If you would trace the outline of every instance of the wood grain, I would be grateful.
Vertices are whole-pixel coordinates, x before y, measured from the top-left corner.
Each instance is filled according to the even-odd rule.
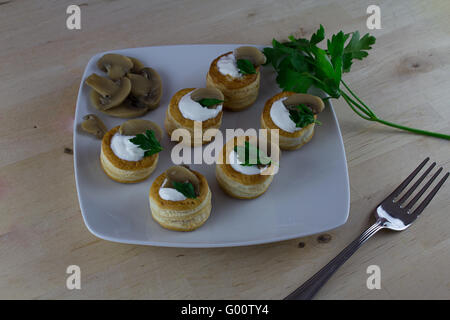
[[[112,243],[95,238],[84,226],[77,201],[73,171],[73,156],[63,150],[71,147],[74,110],[79,81],[88,59],[95,53],[111,49],[170,44],[213,43],[244,43],[269,44],[272,38],[285,39],[290,34],[309,36],[321,22],[329,34],[341,30],[366,32],[366,8],[372,1],[293,1],[289,0],[167,1],[112,1],[94,0],[72,1],[0,1],[0,214],[0,298],[65,299],[88,298],[128,298],[281,299],[321,267],[367,226],[371,209],[425,157],[430,156],[448,169],[450,165],[450,143],[446,141],[409,134],[361,120],[340,100],[334,103],[344,137],[351,184],[351,214],[345,225],[328,233],[332,239],[317,241],[320,235],[265,245],[237,248],[209,249],[184,249],[137,246]],[[367,60],[357,63],[345,79],[357,93],[369,103],[380,117],[402,124],[450,133],[450,54],[450,2],[443,0],[412,0],[396,1],[380,0],[382,29],[372,32],[378,39]],[[411,229],[402,233],[382,232],[369,242],[341,268],[318,295],[318,299],[450,299],[450,188],[447,184]],[[82,30],[72,31],[65,28],[66,9],[69,4],[80,4],[82,13]],[[82,271],[82,289],[69,291],[65,286],[67,265],[78,264]],[[373,264],[380,265],[382,273],[382,290],[368,290],[366,268]]]

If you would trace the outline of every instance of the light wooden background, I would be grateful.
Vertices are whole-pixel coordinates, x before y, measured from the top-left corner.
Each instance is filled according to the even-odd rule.
[[[64,148],[72,148],[72,126],[76,97],[81,76],[88,59],[95,53],[111,49],[170,44],[213,43],[244,43],[269,44],[273,36],[281,40],[291,34],[309,36],[322,22],[329,34],[341,30],[366,32],[366,8],[372,1],[229,0],[225,1],[105,1],[96,0],[40,1],[1,0],[0,5],[0,298],[89,298],[188,298],[281,299],[326,263],[367,226],[371,209],[425,157],[430,156],[448,169],[450,165],[450,142],[411,135],[359,119],[342,101],[334,102],[344,137],[351,184],[351,216],[344,226],[330,232],[331,241],[323,243],[317,236],[259,246],[217,249],[189,249],[163,248],[118,244],[96,239],[84,226],[77,200],[73,170],[73,156],[64,152]],[[356,63],[345,79],[374,109],[380,117],[403,124],[450,133],[450,1],[426,0],[385,1],[376,1],[381,6],[382,30],[373,31],[378,41],[367,60]],[[381,232],[341,268],[318,295],[318,299],[359,299],[450,298],[450,185],[446,185],[416,224],[404,233]],[[80,265],[82,272],[82,290],[68,291],[65,286],[66,267],[72,264]],[[82,31],[66,30],[66,9],[69,4],[79,4],[82,11]],[[380,265],[382,274],[382,290],[368,290],[366,268],[373,264]]]

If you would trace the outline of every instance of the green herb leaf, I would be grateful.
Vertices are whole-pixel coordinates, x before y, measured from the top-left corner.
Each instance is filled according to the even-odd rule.
[[[198,196],[195,194],[195,190],[193,184],[189,182],[183,182],[185,183],[180,182],[172,181],[172,186],[178,191],[188,198],[194,199]]]
[[[311,45],[315,45],[325,39],[325,31],[323,25],[320,25],[320,28],[311,36],[311,40],[310,41]]]
[[[256,72],[256,70],[251,61],[246,59],[238,59],[237,62],[237,66],[240,72],[241,73],[245,75],[246,74],[255,74]]]
[[[314,119],[314,114],[310,108],[303,104],[300,104],[300,105],[292,107],[289,108],[290,118],[296,125],[296,127],[303,128],[312,123],[316,123],[319,124],[321,123]]]
[[[278,73],[277,82],[283,90],[305,93],[312,86],[320,88],[333,98],[339,98],[341,94],[340,88],[342,73],[349,71],[353,59],[361,59],[367,56],[367,52],[375,42],[375,38],[367,34],[361,40],[358,31],[348,35],[341,31],[327,40],[327,51],[316,45],[325,39],[325,31],[322,24],[319,29],[312,35],[310,40],[302,38],[297,39],[291,35],[288,42],[280,43],[274,39],[272,42],[272,48],[266,48],[262,51],[266,56],[267,60],[266,64],[271,64]],[[345,45],[350,36],[351,38],[347,45]]]
[[[306,75],[298,72],[291,69],[282,69],[278,74],[276,81],[284,91],[290,91],[297,92],[306,93],[309,88],[313,83],[313,80]]]
[[[367,51],[371,49],[371,45],[375,44],[376,38],[367,33],[360,39],[359,31],[355,31],[352,35],[351,39],[347,45],[344,50],[343,61],[344,61],[343,68],[343,72],[349,72],[351,68],[352,63],[352,59],[356,59],[361,60],[369,55]],[[347,39],[349,35],[347,35]]]
[[[322,90],[332,98],[342,97],[349,106],[356,114],[364,119],[380,123],[391,127],[416,133],[450,140],[450,135],[427,131],[403,126],[380,119],[349,87],[342,79],[342,74],[350,71],[354,59],[361,60],[368,56],[368,51],[375,42],[376,38],[366,33],[361,39],[358,31],[348,34],[341,31],[327,40],[327,51],[316,46],[325,39],[325,31],[322,25],[310,39],[289,37],[289,41],[281,43],[273,39],[271,48],[264,48],[263,52],[267,57],[266,65],[272,65],[277,73],[276,81],[282,90],[304,93],[312,86],[316,87]],[[307,116],[291,113],[296,123],[304,123],[309,121]],[[340,88],[341,83],[345,88]],[[306,122],[300,119],[308,119]]]
[[[208,107],[219,104],[225,102],[222,100],[211,98],[205,98],[198,101],[203,107]]]
[[[154,154],[158,153],[163,150],[159,142],[156,138],[154,132],[151,130],[146,130],[146,134],[139,134],[132,138],[128,140],[146,152],[144,152],[144,157],[150,156]]]
[[[243,146],[235,146],[234,149],[242,166],[265,165],[271,165],[271,158],[266,155],[258,148],[247,141],[245,141]]]

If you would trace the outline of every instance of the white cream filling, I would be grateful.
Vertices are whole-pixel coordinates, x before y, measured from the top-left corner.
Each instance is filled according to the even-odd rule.
[[[274,102],[270,110],[270,116],[275,125],[281,129],[288,132],[292,133],[298,131],[302,129],[301,127],[296,127],[295,122],[290,119],[290,115],[288,109],[284,106],[283,101],[288,97],[284,97]]]
[[[128,141],[136,136],[121,135],[120,133],[116,133],[112,138],[110,147],[116,156],[121,159],[129,161],[140,161],[144,156],[144,151],[136,145]]]
[[[215,108],[211,108],[203,107],[200,103],[195,101],[191,98],[191,94],[193,90],[182,97],[179,102],[178,107],[184,118],[196,121],[204,121],[209,119],[214,118],[219,114],[222,109],[222,103]]]
[[[259,174],[264,171],[267,167],[267,166],[262,167],[261,169],[256,166],[257,165],[247,166],[241,166],[242,162],[238,160],[238,155],[234,150],[229,153],[229,163],[235,171],[239,172],[246,175],[252,175]]]
[[[238,78],[242,77],[242,75],[239,71],[235,55],[232,53],[229,54],[220,58],[217,62],[217,67],[220,73],[224,75],[230,75],[231,77]]]
[[[162,199],[172,201],[180,201],[185,200],[188,198],[187,197],[177,190],[172,188],[168,188],[162,187],[159,190],[159,195]],[[163,187],[166,184],[167,180],[166,178],[162,184]]]

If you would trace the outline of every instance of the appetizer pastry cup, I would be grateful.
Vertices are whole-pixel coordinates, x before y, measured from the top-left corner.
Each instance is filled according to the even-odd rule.
[[[211,208],[211,192],[206,179],[203,175],[198,172],[184,168],[189,171],[195,176],[197,183],[196,190],[197,198],[187,198],[183,200],[177,201],[166,200],[161,197],[159,192],[160,188],[165,187],[174,177],[169,177],[169,172],[175,168],[180,168],[180,165],[169,169],[156,178],[150,188],[149,197],[150,208],[153,219],[163,227],[170,230],[177,231],[191,231],[196,229],[203,225],[210,216]],[[175,176],[175,180],[186,181],[182,176],[179,180]]]
[[[260,121],[261,123],[261,128],[268,130],[268,136],[270,136],[270,129],[279,129],[279,147],[283,150],[293,150],[298,149],[311,140],[314,134],[315,126],[315,122],[311,123],[304,127],[291,132],[282,129],[275,123],[271,115],[271,111],[275,103],[281,99],[286,98],[282,103],[288,106],[292,106],[300,104],[304,104],[312,109],[314,114],[314,119],[317,119],[317,113],[321,112],[324,108],[324,103],[319,97],[307,94],[298,94],[294,92],[281,92],[269,99],[266,103],[262,113]],[[288,121],[291,121],[288,117]]]
[[[230,162],[230,153],[234,151],[235,146],[243,146],[246,140],[255,146],[257,143],[256,137],[241,137],[243,136],[233,138],[226,143],[220,152],[216,167],[216,178],[221,188],[229,195],[235,198],[242,199],[251,199],[256,198],[266,192],[278,170],[278,163],[280,155],[279,147],[274,143],[268,143],[267,150],[271,157],[272,163],[255,174],[245,174],[235,170]],[[275,152],[270,152],[271,149]]]
[[[205,112],[211,110],[208,108],[220,108],[216,116],[207,119],[203,121],[190,119],[185,117],[180,109],[180,102],[183,98],[187,98],[191,103],[200,101],[202,99],[216,99],[221,101],[225,100],[223,94],[217,88],[187,88],[178,91],[171,99],[168,107],[166,111],[164,125],[169,137],[172,137],[173,132],[177,129],[184,129],[188,131],[189,136],[183,137],[183,143],[192,146],[197,146],[211,142],[215,135],[214,130],[218,130],[221,126],[223,113],[222,108],[222,104],[215,105],[208,107],[204,107],[199,104],[193,107],[201,109],[196,112],[191,112],[195,119],[195,115],[201,115],[203,107]],[[214,131],[209,136],[203,135],[207,129],[211,129]],[[194,131],[196,123],[196,121],[199,129],[196,136]]]
[[[124,128],[124,124],[133,123],[145,123],[151,121],[141,120],[130,120],[119,126],[117,126],[108,131],[103,137],[101,147],[100,160],[103,171],[105,172],[107,176],[117,182],[124,183],[134,183],[142,181],[148,178],[155,169],[157,165],[159,157],[158,153],[145,157],[137,161],[130,161],[120,158],[116,155],[111,147],[111,142],[113,138],[120,130]],[[152,123],[151,127],[155,127],[155,131],[162,131],[156,124]],[[161,132],[154,134],[161,137]],[[138,133],[133,133],[129,135],[135,135]]]
[[[216,87],[222,92],[225,98],[225,101],[223,105],[224,109],[232,111],[239,111],[250,107],[256,100],[259,92],[260,82],[260,65],[265,63],[266,59],[263,53],[254,47],[238,47],[234,52],[231,51],[223,54],[212,61],[206,79],[206,87]],[[234,54],[235,59],[246,59],[251,61],[255,68],[256,73],[252,74],[247,74],[236,77],[226,74],[220,72],[218,64],[221,59],[232,54]]]

